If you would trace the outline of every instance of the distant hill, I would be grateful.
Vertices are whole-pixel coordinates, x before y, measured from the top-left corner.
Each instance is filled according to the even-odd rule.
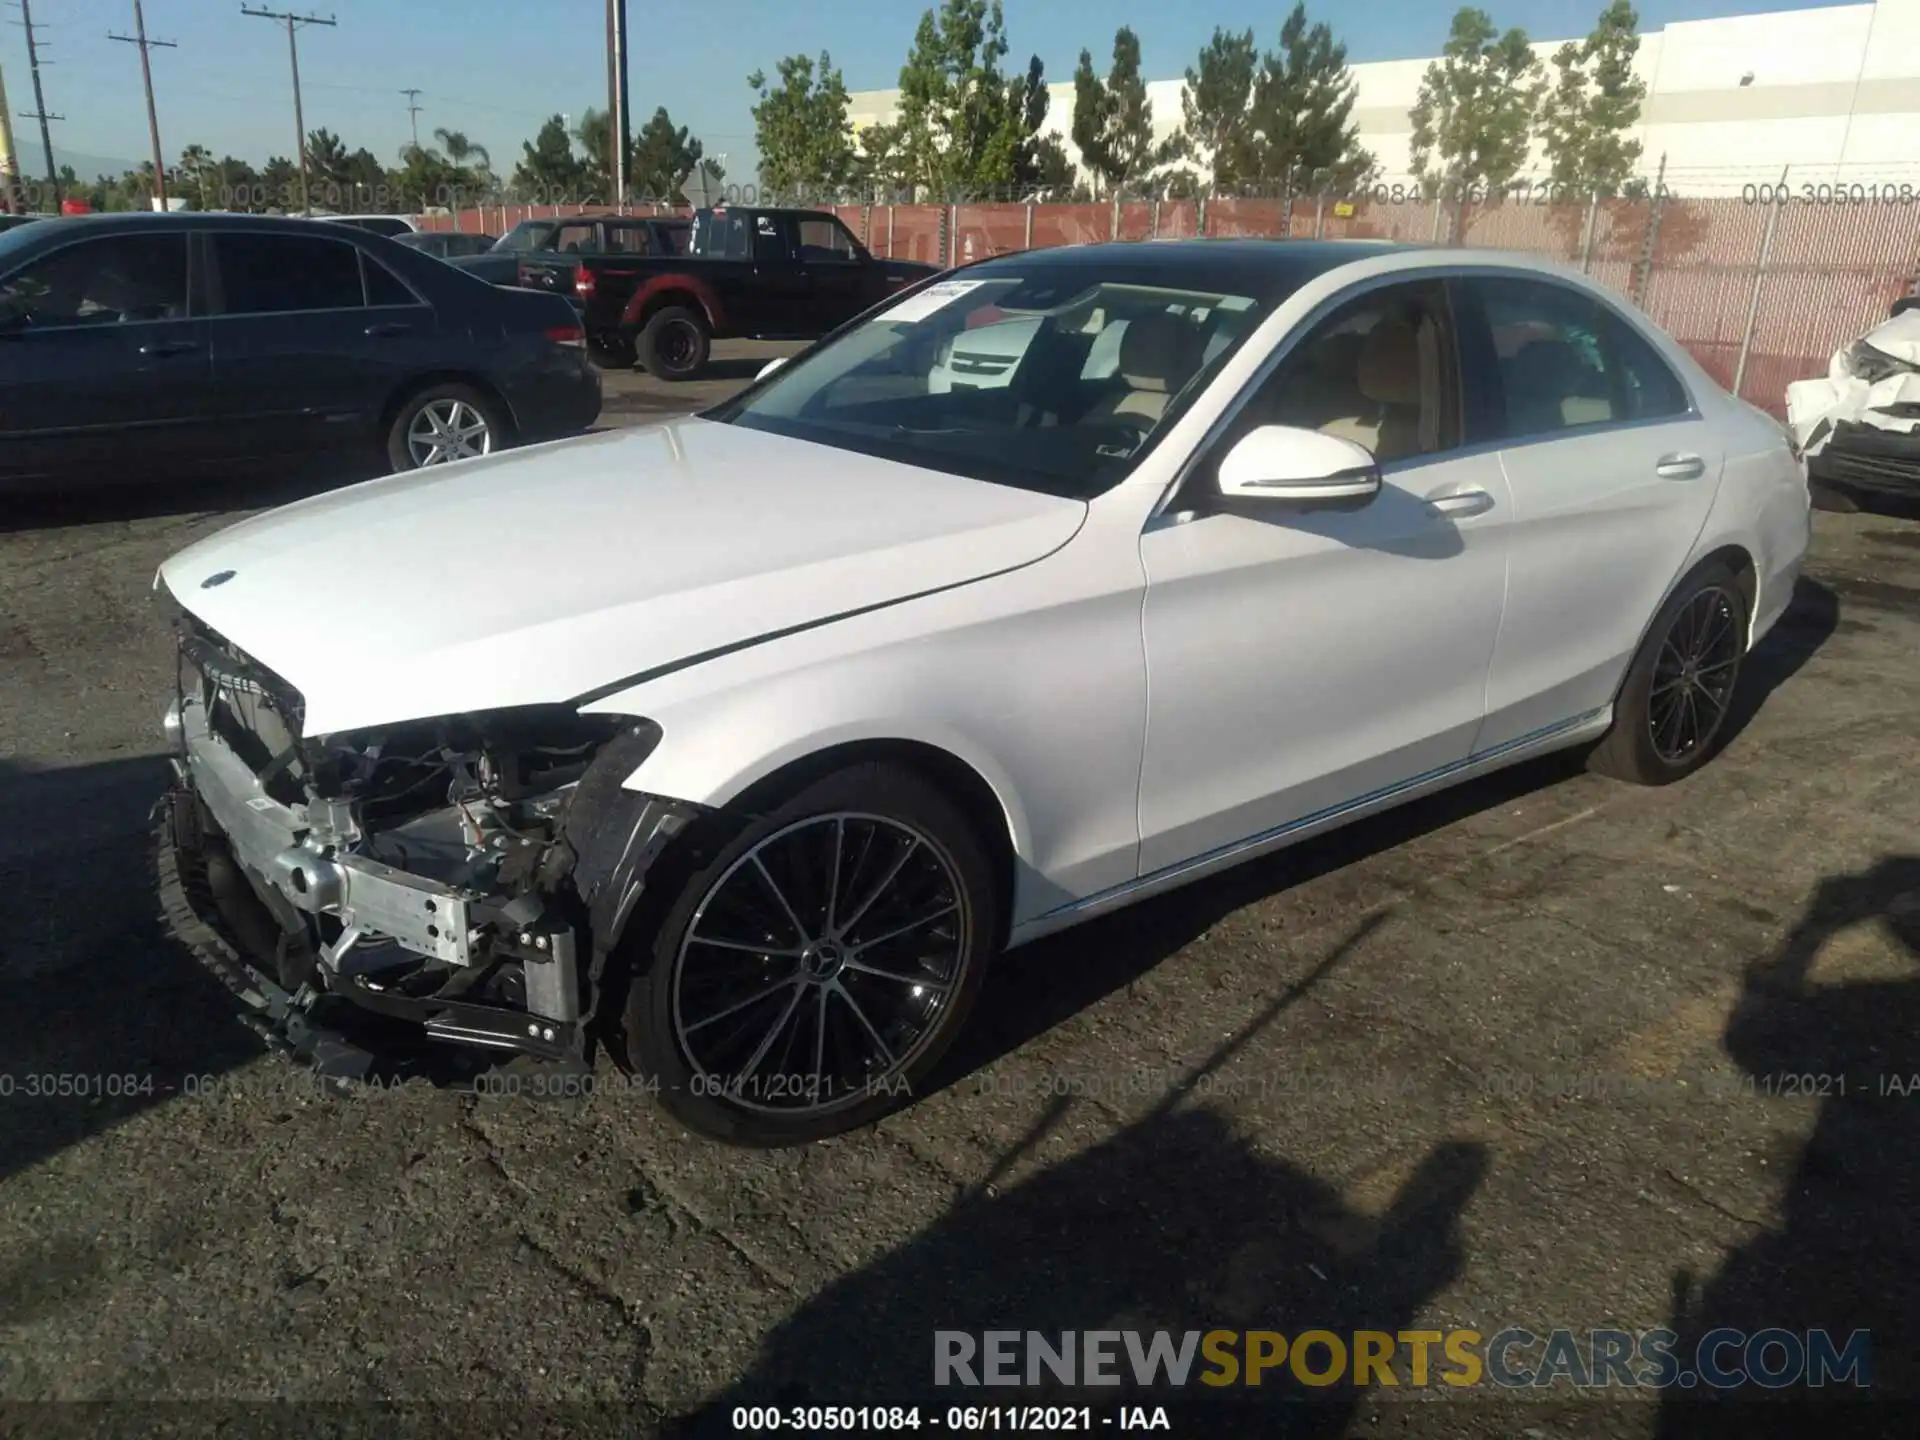
[[[134,158],[105,156],[70,150],[55,144],[54,151],[56,168],[70,166],[83,181],[91,182],[101,175],[116,178],[130,170],[138,169],[143,161]],[[20,151],[19,160],[23,176],[41,178],[44,167],[37,134],[30,130],[23,133],[16,124],[16,143]]]

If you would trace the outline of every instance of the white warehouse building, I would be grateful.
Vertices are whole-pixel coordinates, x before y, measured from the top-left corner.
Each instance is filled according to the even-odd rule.
[[[1870,3],[1682,22],[1642,34],[1635,67],[1649,89],[1635,133],[1642,145],[1641,173],[1651,183],[1664,157],[1668,187],[1681,195],[1737,195],[1748,185],[1777,181],[1785,170],[1790,187],[1845,185],[1857,200],[1893,191],[1896,204],[1920,202],[1920,0],[1876,0]],[[1357,93],[1353,115],[1362,143],[1378,161],[1383,184],[1410,180],[1410,116],[1431,57],[1353,65]],[[898,90],[854,92],[848,114],[855,132],[896,118]],[[1156,131],[1163,139],[1180,125],[1182,78],[1148,83]],[[1074,86],[1053,84],[1047,128],[1077,160],[1070,138]],[[1534,46],[1549,78],[1558,38]],[[1536,178],[1545,176],[1544,163],[1536,148]],[[1255,35],[1264,48],[1274,37]]]

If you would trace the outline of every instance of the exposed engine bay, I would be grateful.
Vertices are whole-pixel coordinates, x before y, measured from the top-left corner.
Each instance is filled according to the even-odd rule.
[[[324,996],[423,1027],[431,1038],[562,1059],[581,1056],[611,948],[629,919],[651,861],[698,809],[622,787],[659,739],[657,727],[632,717],[582,715],[567,706],[530,706],[491,714],[446,716],[342,735],[303,738],[300,696],[206,627],[181,619],[177,699],[166,720],[176,752],[167,837],[183,875],[264,988],[268,1008],[308,1014]]]

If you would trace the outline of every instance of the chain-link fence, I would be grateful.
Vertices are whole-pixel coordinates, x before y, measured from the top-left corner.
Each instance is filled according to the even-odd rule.
[[[1733,197],[1568,200],[1545,193],[1466,202],[1423,198],[1414,187],[1379,187],[1361,195],[1232,195],[1088,202],[990,199],[940,203],[825,202],[875,255],[952,266],[1035,247],[1192,237],[1345,238],[1504,249],[1544,256],[1583,271],[1630,299],[1689,349],[1720,383],[1759,406],[1782,414],[1786,384],[1825,371],[1832,353],[1886,317],[1892,304],[1920,274],[1920,195],[1892,189],[1859,202],[1842,188],[1805,194],[1761,184]],[[586,199],[498,199],[421,217],[427,227],[501,234],[522,220],[609,211],[614,207]],[[728,204],[774,203],[752,186],[727,186]],[[685,213],[687,209],[644,200],[622,207],[626,213]]]

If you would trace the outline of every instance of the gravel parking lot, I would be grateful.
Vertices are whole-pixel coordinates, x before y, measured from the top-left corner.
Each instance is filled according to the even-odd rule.
[[[946,1085],[872,1131],[789,1153],[738,1153],[690,1138],[610,1073],[590,1097],[549,1102],[409,1087],[321,1094],[235,1022],[227,996],[159,931],[145,821],[164,780],[157,723],[171,665],[148,589],[157,562],[189,540],[315,483],[296,481],[190,486],[7,511],[0,542],[0,1014],[0,1431],[93,1415],[29,1401],[123,1401],[125,1421],[224,1419],[245,1402],[437,1402],[522,1433],[594,1414],[638,1432],[717,1400],[875,1402],[929,1376],[933,1329],[1435,1328],[1870,1328],[1875,1393],[1914,1395],[1920,1294],[1920,778],[1920,523],[1908,516],[1823,514],[1797,605],[1751,665],[1727,754],[1680,787],[1634,790],[1554,760],[1446,795],[1016,953],[999,968]],[[1720,1431],[1651,1398],[1577,1401],[1547,1388],[1520,1415],[1475,1393],[1355,1392],[1254,1422],[1185,1398],[1169,1406],[1175,1433],[1697,1435]],[[678,388],[627,375],[609,382],[608,424],[638,423],[715,399],[774,351],[734,346],[721,379]],[[1805,1433],[1803,1422],[1740,1404],[1727,1434]],[[36,1093],[54,1075],[82,1077],[83,1096]],[[285,1407],[244,1412],[250,1423],[314,1416]],[[1909,1414],[1852,1417],[1910,1434]]]

